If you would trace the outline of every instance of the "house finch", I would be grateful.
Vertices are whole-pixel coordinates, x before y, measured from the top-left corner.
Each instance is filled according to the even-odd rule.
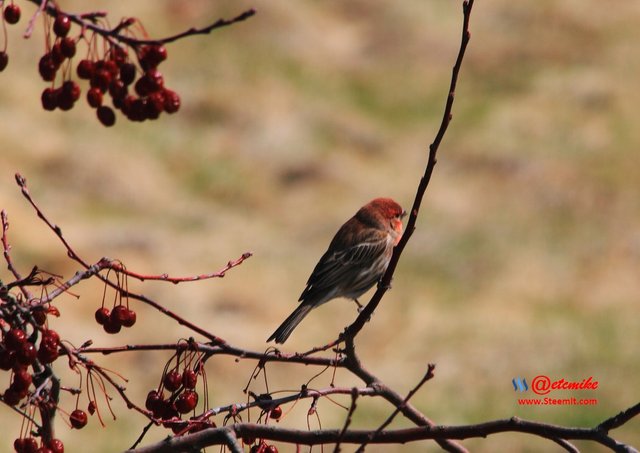
[[[338,230],[328,248],[315,267],[299,299],[300,304],[293,312],[270,337],[267,341],[275,340],[276,343],[284,343],[294,329],[311,310],[330,300],[340,297],[352,299],[358,303],[357,298],[371,288],[383,275],[389,263],[394,246],[398,244],[402,234],[402,219],[406,214],[399,204],[389,198],[377,198],[365,205]]]

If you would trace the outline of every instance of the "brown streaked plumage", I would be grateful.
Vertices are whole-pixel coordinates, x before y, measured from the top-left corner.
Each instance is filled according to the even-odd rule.
[[[335,298],[342,297],[355,300],[377,283],[387,269],[394,247],[398,243],[402,234],[402,218],[406,213],[397,202],[389,198],[376,198],[364,206],[338,230],[325,253],[315,267],[299,299],[300,304],[293,312],[267,340],[284,343],[293,330],[312,309]]]

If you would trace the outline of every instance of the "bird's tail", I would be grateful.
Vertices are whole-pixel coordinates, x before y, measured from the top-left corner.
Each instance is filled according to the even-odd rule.
[[[284,343],[298,324],[300,323],[313,307],[314,306],[303,302],[293,311],[268,339],[267,342],[274,340],[276,343],[280,344]]]

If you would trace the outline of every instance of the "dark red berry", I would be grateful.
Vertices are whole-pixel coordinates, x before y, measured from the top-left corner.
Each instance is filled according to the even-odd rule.
[[[87,96],[88,102],[92,107],[97,107],[101,105],[102,99],[102,94],[100,90],[96,88],[92,88],[87,92]],[[110,311],[106,307],[102,307],[97,309],[94,316],[97,323],[103,326],[107,320],[110,316]],[[94,101],[98,99],[99,95],[99,101],[95,106],[91,99],[95,97]]]
[[[56,347],[60,341],[60,337],[58,333],[54,330],[50,329],[47,329],[42,331],[42,336],[43,342],[54,344]]]
[[[147,84],[150,92],[152,93],[157,91],[161,89],[164,85],[164,81],[162,73],[155,68],[152,68],[147,71],[143,77],[147,79]]]
[[[0,51],[0,72],[1,72],[7,67],[9,59],[8,55],[6,51]]]
[[[14,448],[14,450],[18,453],[24,453],[25,439],[26,438],[18,438],[16,439],[15,439],[13,444]]]
[[[123,325],[123,321],[124,321],[126,317],[127,307],[123,305],[117,305],[112,309],[111,313],[111,317],[113,321],[119,323],[117,324]]]
[[[133,98],[127,112],[127,116],[130,120],[135,121],[142,121],[146,120],[146,100],[139,98]]]
[[[123,63],[120,67],[120,78],[125,85],[130,85],[135,79],[136,72],[136,68],[134,64],[130,63]]]
[[[103,93],[106,92],[112,79],[111,74],[107,70],[103,69],[97,69],[91,78],[90,82],[91,88],[99,88]]]
[[[172,392],[176,390],[181,386],[182,382],[182,375],[177,370],[173,370],[166,374],[163,380],[164,385],[167,390]]]
[[[79,85],[75,82],[70,80],[63,82],[62,88],[63,92],[70,96],[73,100],[74,102],[78,100],[80,96],[81,92]]]
[[[167,113],[171,114],[177,112],[180,107],[180,98],[178,94],[174,91],[167,89],[163,89],[164,97],[164,109]]]
[[[198,400],[198,395],[195,391],[191,390],[186,390],[185,392],[181,393],[178,397],[175,402],[176,409],[183,414],[187,413],[193,410],[197,406]]]
[[[271,410],[269,415],[270,417],[271,418],[277,420],[282,416],[282,408],[279,406],[277,406]]]
[[[0,349],[0,369],[4,370],[8,370],[12,369],[16,362],[15,352],[12,352],[5,349]]]
[[[114,125],[116,120],[115,113],[111,107],[105,106],[100,106],[97,110],[97,115],[100,122],[105,126],[109,127]],[[118,324],[119,328],[121,326]],[[120,330],[118,327],[118,331]]]
[[[73,428],[80,429],[86,426],[88,419],[87,414],[83,411],[79,409],[75,409],[70,415],[69,419],[71,424]]]
[[[136,317],[136,312],[132,310],[127,310],[125,319],[123,320],[122,324],[123,326],[128,328],[133,326],[136,322],[137,316]]]
[[[52,81],[55,79],[56,73],[59,67],[55,62],[51,54],[47,53],[40,58],[38,67],[41,77],[46,81]]]
[[[17,351],[26,341],[26,335],[24,331],[17,328],[13,328],[7,332],[4,339],[4,343],[8,350],[13,351]]]
[[[37,356],[37,349],[32,343],[27,341],[27,342],[23,343],[20,348],[16,352],[16,357],[19,363],[24,365],[28,365],[32,364],[35,360]]]
[[[157,67],[162,61],[166,60],[167,56],[167,52],[165,47],[161,45],[146,45],[141,48],[138,57],[142,67],[146,70]]]
[[[144,97],[148,95],[152,92],[152,88],[149,79],[143,75],[143,76],[139,78],[136,82],[134,86],[135,91],[139,96]]]
[[[38,350],[37,356],[38,360],[44,364],[51,363],[55,361],[59,357],[59,353],[58,349],[52,349],[44,347],[41,346]]]
[[[20,439],[16,439],[21,441],[21,446],[22,450],[18,450],[18,448],[14,442],[14,447],[18,453],[33,453],[37,452],[38,447],[38,443],[36,438],[32,437]]]
[[[3,400],[6,404],[10,406],[14,406],[19,403],[22,398],[19,391],[15,389],[11,388],[9,388],[4,392],[3,396]]]
[[[88,80],[92,78],[95,71],[95,64],[93,61],[86,59],[82,59],[78,64],[76,71],[79,78],[83,79]]]
[[[66,90],[61,87],[56,90],[58,93],[58,106],[62,111],[67,111],[73,108],[75,102],[74,95],[73,91],[66,89]]]
[[[127,94],[127,88],[123,81],[119,79],[113,79],[109,87],[109,93],[112,99],[123,99]]]
[[[71,58],[75,56],[76,50],[76,44],[75,42],[72,38],[66,37],[61,40],[60,44],[60,48],[63,55],[67,58]]]
[[[115,334],[120,332],[122,325],[114,321],[114,317],[110,316],[103,324],[103,328],[107,333],[111,334]],[[98,117],[100,120],[100,113],[99,113],[101,109],[107,109],[111,110],[109,107],[101,106],[97,109],[98,113]],[[115,117],[114,120],[115,122]]]
[[[45,310],[41,308],[36,308],[32,313],[35,323],[39,326],[40,326],[44,325],[47,319],[47,314]]]
[[[278,450],[276,446],[274,445],[268,445],[264,451],[266,452],[264,453],[278,453]]]
[[[16,24],[20,19],[21,15],[21,11],[18,5],[12,4],[7,5],[4,11],[4,17],[7,23],[12,24]]]
[[[12,388],[19,392],[23,391],[28,389],[32,382],[32,377],[29,373],[26,368],[21,368],[15,371],[11,387]]]
[[[59,37],[65,37],[68,33],[70,29],[71,25],[71,21],[67,15],[58,14],[54,20],[53,29],[54,33]]]
[[[115,62],[119,67],[127,61],[128,54],[125,48],[119,46],[113,45],[110,50],[110,59]]]
[[[60,42],[56,42],[52,48],[50,53],[48,54],[50,55],[52,60],[58,68],[59,68],[64,61],[66,57],[63,53]]]
[[[164,408],[163,404],[164,400],[162,393],[155,390],[151,390],[148,394],[145,402],[145,406],[148,410],[152,412],[156,418],[160,417]]]
[[[192,389],[196,387],[197,381],[197,376],[196,372],[190,369],[186,369],[183,373],[182,379],[182,383],[184,387],[188,389]]]
[[[46,444],[48,448],[53,452],[51,453],[64,453],[64,445],[62,441],[54,438],[54,439],[49,440]]]

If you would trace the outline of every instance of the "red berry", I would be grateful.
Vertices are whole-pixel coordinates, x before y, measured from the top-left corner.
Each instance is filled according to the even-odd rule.
[[[138,57],[140,61],[141,65],[145,70],[156,67],[163,61],[167,58],[167,52],[165,47],[161,45],[146,45],[141,48]]]
[[[97,69],[94,73],[90,80],[90,84],[92,88],[99,88],[102,92],[106,92],[112,79],[111,74],[107,70],[103,69]]]
[[[51,453],[64,453],[64,445],[62,441],[54,438],[54,439],[49,440],[46,444],[48,448],[53,452]]]
[[[173,91],[168,89],[164,89],[163,94],[164,92],[164,109],[167,113],[171,114],[177,112],[180,107],[180,98],[178,94]]]
[[[24,391],[28,389],[32,382],[32,377],[29,373],[26,368],[20,368],[19,370],[15,371],[12,383],[10,387],[19,392]]]
[[[164,81],[162,73],[155,68],[152,68],[147,71],[143,77],[147,80],[147,82],[150,92],[155,92],[161,89],[164,85]]]
[[[113,79],[109,87],[109,93],[112,99],[123,99],[127,94],[127,88],[123,81],[119,79]]]
[[[54,20],[53,29],[54,33],[59,37],[65,37],[68,33],[70,29],[71,25],[71,21],[68,16],[63,15],[59,13]]]
[[[75,409],[70,415],[69,419],[71,424],[73,428],[80,429],[86,426],[88,420],[87,415],[85,412],[79,409]]]
[[[33,310],[32,315],[36,324],[40,326],[44,325],[47,319],[47,314],[45,310],[41,308],[37,308]]]
[[[52,60],[58,68],[63,63],[66,57],[63,53],[60,42],[56,42],[52,48],[50,54]]]
[[[123,326],[128,328],[133,326],[135,323],[137,318],[136,313],[135,311],[131,310],[127,310],[126,314],[126,318],[124,320],[122,324]]]
[[[138,95],[142,97],[146,96],[152,92],[152,90],[149,79],[144,76],[141,76],[136,82],[134,86],[135,91]]]
[[[42,93],[41,97],[41,101],[43,109],[50,111],[55,110],[58,104],[57,93],[54,89],[49,87],[45,89]]]
[[[110,48],[110,59],[115,62],[117,66],[120,66],[126,62],[128,54],[125,48],[115,45]]]
[[[109,127],[115,125],[115,115],[114,110],[107,106],[100,106],[97,110],[97,115],[100,122],[105,126]],[[120,330],[118,327],[118,331]]]
[[[167,390],[172,392],[178,389],[182,383],[182,376],[177,370],[173,370],[166,374],[163,380],[164,385]]]
[[[182,383],[184,387],[188,389],[192,389],[196,387],[197,381],[197,376],[196,372],[190,369],[186,369],[183,373],[182,379]]]
[[[5,391],[3,395],[3,400],[6,404],[10,406],[14,406],[19,403],[22,398],[19,391],[10,387],[6,390]]]
[[[76,70],[79,78],[83,79],[88,80],[92,78],[95,71],[95,64],[92,60],[84,59],[78,63]]]
[[[9,59],[8,54],[7,55],[6,51],[0,51],[0,72],[1,72],[7,67]]]
[[[56,73],[59,67],[55,62],[55,61],[50,53],[47,53],[40,58],[38,67],[41,77],[46,81],[52,81],[55,79]]]
[[[28,365],[32,364],[35,360],[37,356],[37,349],[33,344],[29,342],[24,342],[21,346],[16,352],[16,355],[18,362],[24,365]]]
[[[277,406],[271,410],[269,415],[270,417],[271,418],[277,420],[282,416],[282,408],[279,406]]]
[[[130,63],[123,63],[120,67],[120,78],[125,85],[130,85],[135,79],[136,72],[136,68],[134,64]]]
[[[45,364],[54,362],[59,356],[59,352],[57,348],[55,349],[44,348],[41,346],[38,351],[37,357],[39,361]]]
[[[20,20],[21,12],[19,6],[14,4],[9,4],[11,5],[7,5],[4,11],[4,17],[7,23],[12,24],[16,24]]]
[[[63,55],[67,58],[71,58],[75,56],[76,50],[76,44],[75,42],[72,38],[66,37],[61,40],[60,45],[61,51]]]
[[[18,453],[24,453],[25,443],[25,438],[18,438],[16,439],[15,439],[13,444],[14,448],[14,450]]]
[[[22,444],[22,449],[20,453],[34,453],[36,452],[38,448],[38,444],[37,439],[36,439],[32,437],[21,439],[17,439],[23,441]],[[17,452],[18,451],[16,446],[14,442],[14,449],[15,447]]]
[[[101,104],[102,100],[102,94],[100,90],[96,88],[91,88],[87,93],[87,97],[89,104],[93,107],[97,107]],[[105,307],[97,309],[94,316],[97,323],[103,326],[107,320],[110,316],[110,311]],[[96,99],[99,95],[99,101],[96,106],[92,102],[92,98]]]
[[[12,352],[5,349],[0,349],[0,369],[4,370],[8,370],[12,369],[16,362],[15,352]]]
[[[155,390],[151,390],[148,394],[145,403],[145,407],[154,414],[154,417],[159,418],[162,414],[164,407],[164,398],[162,393]]]
[[[276,446],[272,445],[268,445],[265,450],[265,453],[278,453],[278,450]]]
[[[127,307],[123,305],[117,305],[112,309],[111,313],[111,317],[113,322],[117,322],[118,324],[123,325],[123,321],[124,321],[126,317]]]
[[[191,390],[187,390],[180,394],[175,402],[176,409],[181,413],[185,414],[193,410],[197,406],[198,400],[198,395],[195,391]]]
[[[113,316],[111,316],[103,323],[103,328],[107,333],[111,334],[115,334],[120,332],[122,325],[116,322]],[[101,109],[107,109],[111,110],[109,107],[101,106],[97,109],[98,113],[98,117],[100,118],[100,113],[99,113]]]
[[[57,348],[57,346],[60,341],[60,337],[58,333],[54,330],[50,329],[47,329],[42,331],[42,338],[43,342],[46,342],[55,345]]]
[[[78,100],[80,96],[81,92],[79,85],[75,82],[70,80],[63,82],[62,89],[64,94],[65,93],[72,98],[74,102]]]
[[[74,97],[74,92],[69,89],[64,89],[61,87],[56,90],[58,93],[58,106],[62,111],[67,111],[73,108],[75,101]]]
[[[7,332],[4,339],[4,343],[8,350],[13,351],[17,351],[26,341],[26,335],[24,331],[17,328],[13,328]]]

